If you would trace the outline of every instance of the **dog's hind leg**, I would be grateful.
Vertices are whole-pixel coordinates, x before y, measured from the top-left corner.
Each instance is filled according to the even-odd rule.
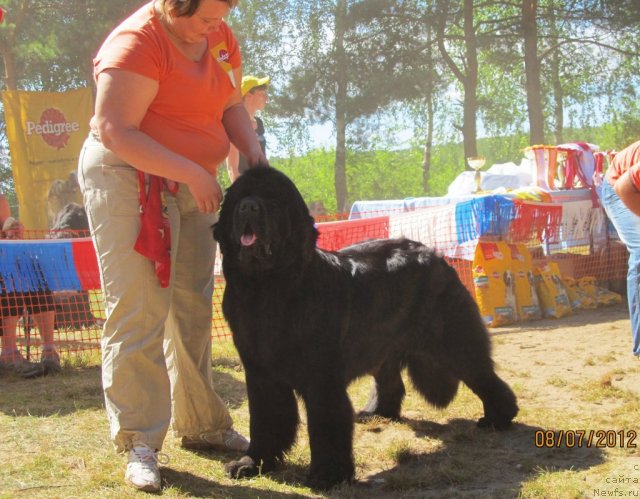
[[[371,390],[368,402],[365,406],[358,414],[358,419],[362,420],[374,416],[379,416],[392,419],[400,419],[401,407],[405,394],[405,388],[401,376],[402,364],[399,359],[394,357],[385,361],[375,374],[373,374],[375,382]]]
[[[428,402],[439,408],[443,408],[449,405],[456,395],[459,383],[459,379],[451,375],[450,369],[446,369],[433,357],[429,355],[421,355],[415,354],[408,357],[407,363],[408,369],[408,373],[415,388]]]
[[[518,409],[516,397],[511,389],[495,372],[492,365],[480,372],[472,373],[464,373],[463,382],[483,401],[484,417],[480,418],[477,423],[479,427],[490,427],[499,430],[507,429],[511,424],[512,419],[517,415]]]
[[[431,330],[436,341],[429,352],[452,376],[462,381],[482,400],[484,408],[484,417],[479,419],[478,426],[505,429],[509,427],[513,418],[517,415],[518,409],[515,395],[507,384],[496,374],[491,356],[491,344],[489,334],[474,299],[455,275],[455,271],[451,270],[451,279],[447,290],[438,306],[442,323],[431,321]]]
[[[513,418],[517,415],[518,409],[515,395],[507,384],[496,374],[491,356],[489,341],[483,326],[477,326],[469,325],[465,337],[449,343],[446,349],[441,352],[441,361],[449,368],[452,375],[458,378],[463,382],[482,400],[484,409],[484,416],[478,420],[478,427],[491,427],[501,430],[509,427]],[[454,332],[449,332],[446,337],[454,340]]]

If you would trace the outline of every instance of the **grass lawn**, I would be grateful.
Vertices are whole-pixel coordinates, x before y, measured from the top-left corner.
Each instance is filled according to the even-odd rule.
[[[493,331],[497,370],[517,393],[521,410],[511,431],[501,432],[476,429],[475,422],[482,414],[481,402],[464,386],[450,407],[441,411],[428,407],[409,386],[401,421],[395,422],[380,419],[356,425],[354,448],[358,482],[320,495],[304,485],[309,458],[304,409],[301,404],[302,423],[297,442],[283,467],[276,473],[249,480],[230,480],[222,468],[235,454],[181,450],[178,440],[169,433],[163,451],[170,459],[162,469],[164,497],[251,498],[327,497],[344,498],[418,498],[429,497],[510,498],[514,497],[561,498],[615,496],[617,490],[627,497],[640,497],[640,437],[632,438],[640,429],[640,360],[629,355],[628,319],[624,307],[601,310],[587,311],[566,321],[548,320]],[[65,355],[62,375],[26,381],[8,373],[0,374],[0,498],[118,498],[138,495],[123,483],[125,458],[114,453],[110,442],[101,389],[99,359],[96,355]],[[228,404],[237,430],[247,435],[249,423],[244,374],[231,340],[214,342],[213,367],[217,391]],[[365,403],[372,382],[367,377],[351,385],[349,392],[356,410]],[[587,432],[584,440],[578,443],[579,431]],[[596,446],[599,431],[605,440]],[[587,446],[588,435],[595,437]]]

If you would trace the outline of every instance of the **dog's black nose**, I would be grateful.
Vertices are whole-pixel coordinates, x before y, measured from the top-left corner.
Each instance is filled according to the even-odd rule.
[[[240,202],[239,209],[239,213],[250,214],[256,214],[259,210],[259,206],[256,200],[252,198],[245,198]]]

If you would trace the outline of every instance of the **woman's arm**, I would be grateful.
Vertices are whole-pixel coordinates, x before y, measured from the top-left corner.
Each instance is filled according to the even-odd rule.
[[[222,122],[232,144],[237,150],[244,155],[247,160],[250,167],[256,166],[258,163],[267,164],[267,160],[261,148],[254,130],[248,113],[244,107],[239,85],[238,85],[228,102],[223,115]],[[242,72],[240,67],[234,70],[235,81],[239,82],[242,81]]]
[[[640,193],[635,186],[632,181],[628,170],[616,180],[614,184],[614,189],[627,208],[635,214],[640,216]]]
[[[158,82],[144,76],[124,70],[110,69],[99,74],[97,84],[96,107],[94,121],[104,145],[121,159],[142,171],[186,184],[190,190],[201,212],[213,212],[217,210],[222,196],[221,190],[215,178],[200,165],[168,149],[138,129],[158,90]]]
[[[232,183],[238,178],[239,174],[238,170],[240,157],[238,149],[231,143],[229,153],[226,159],[226,164],[229,177]]]

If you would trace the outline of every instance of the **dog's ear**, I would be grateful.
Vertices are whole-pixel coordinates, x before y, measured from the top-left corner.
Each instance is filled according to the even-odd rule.
[[[219,227],[219,222],[215,222],[211,227],[212,235],[216,241],[220,242],[219,241],[222,235],[221,232],[222,232],[220,228]]]
[[[211,226],[212,232],[212,236],[218,244],[220,252],[223,255],[227,252],[227,242],[225,236],[225,232],[219,221]]]
[[[319,232],[315,226],[314,221],[309,226],[305,233],[304,238],[303,245],[305,253],[304,253],[306,261],[310,261],[316,249]],[[313,221],[313,217],[309,216],[312,220]]]
[[[227,242],[225,235],[226,236],[227,231],[225,230],[227,214],[227,210],[224,210],[224,202],[231,203],[229,193],[229,189],[227,189],[222,204],[219,214],[218,221],[211,226],[213,238],[218,242],[221,252],[225,251]]]

